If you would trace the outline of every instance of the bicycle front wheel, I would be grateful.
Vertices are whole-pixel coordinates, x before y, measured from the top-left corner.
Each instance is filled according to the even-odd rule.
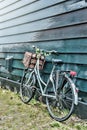
[[[49,113],[51,117],[60,122],[64,121],[70,117],[74,109],[74,92],[72,88],[71,80],[63,74],[62,73],[59,77],[58,87],[56,91],[56,98],[48,97],[46,97],[46,102]],[[53,96],[55,96],[55,95],[53,92]]]
[[[24,103],[28,103],[32,98],[34,94],[34,90],[33,86],[35,85],[35,77],[33,72],[28,69],[27,71],[24,71],[24,74],[21,81],[20,90],[20,95],[21,99]]]

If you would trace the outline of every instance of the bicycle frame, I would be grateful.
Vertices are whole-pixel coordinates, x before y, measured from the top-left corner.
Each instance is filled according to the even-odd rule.
[[[35,57],[33,56],[30,57],[30,62],[28,62],[28,64],[26,71],[25,69],[24,74],[22,78],[20,89],[20,93],[21,99],[24,103],[28,103],[34,97],[35,91],[36,89],[36,93],[37,91],[40,97],[40,95],[46,98],[47,109],[48,109],[50,116],[54,119],[58,121],[63,121],[69,118],[72,114],[75,105],[78,105],[78,92],[76,87],[72,79],[76,74],[76,72],[72,71],[62,70],[59,68],[57,68],[62,66],[63,62],[61,59],[52,59],[53,65],[53,66],[49,75],[48,79],[45,81],[42,77],[40,71],[41,70],[42,70],[44,63],[45,60],[44,57],[48,56],[51,54],[58,54],[58,52],[53,50],[49,51],[43,50],[38,48],[34,46],[33,48],[34,48],[36,53]],[[30,69],[27,69],[29,68],[30,66]],[[35,86],[36,84],[36,88]],[[38,84],[38,88],[37,86]]]
[[[56,89],[59,87],[57,85],[58,81],[58,77],[56,81],[57,82],[55,87],[54,82],[54,81],[52,77],[54,71],[56,67],[54,64],[48,79],[46,84],[42,79],[40,75],[39,66],[39,58],[38,58],[35,66],[33,71],[31,72],[34,73],[37,79],[41,92],[42,96],[56,98]],[[74,104],[77,105],[78,105],[78,94],[77,94],[75,86],[71,79],[68,77],[66,73],[63,74],[65,74],[65,78],[66,76],[70,81],[73,87],[72,88],[74,92]],[[53,86],[53,90],[55,94],[55,96],[51,95],[52,94],[47,94],[46,91],[48,87],[48,85],[50,81],[52,82]],[[43,84],[45,86],[43,90],[43,88],[41,84]],[[57,71],[59,71],[58,69]],[[65,70],[65,72],[66,72],[66,71]],[[58,76],[59,76],[59,75],[58,74]]]
[[[34,72],[37,79],[38,83],[39,84],[42,96],[44,96],[56,98],[56,89],[54,83],[54,81],[52,77],[53,73],[55,69],[55,65],[54,64],[48,79],[46,84],[42,79],[40,75],[39,66],[39,58],[38,58],[34,69],[33,72]],[[55,94],[55,96],[54,96],[50,94],[48,94],[50,95],[46,94],[46,91],[48,87],[48,85],[50,81],[52,82],[53,86],[53,90]],[[45,86],[44,90],[43,87],[42,87],[41,83]]]
[[[44,82],[40,75],[39,66],[39,58],[38,56],[36,64],[31,74],[31,76],[34,72],[35,75],[40,88],[42,96],[56,98],[57,93],[56,95],[56,92],[58,91],[56,91],[59,86],[58,87],[59,76],[60,72],[64,72],[62,73],[66,76],[64,77],[67,77],[70,82],[71,85],[72,83],[72,87],[74,94],[74,104],[77,105],[78,105],[78,93],[76,88],[72,80],[67,76],[66,72],[69,72],[67,71],[63,71],[57,70],[58,74],[56,80],[56,85],[54,85],[53,74],[54,71],[56,67],[56,65],[54,64],[50,74],[46,83]],[[53,89],[53,91],[55,94],[55,95],[47,94],[46,91],[47,93],[47,89],[49,86],[48,85],[50,81],[51,81]],[[43,89],[42,85],[42,83],[45,87]],[[26,84],[26,86],[27,86],[29,79],[28,80]]]

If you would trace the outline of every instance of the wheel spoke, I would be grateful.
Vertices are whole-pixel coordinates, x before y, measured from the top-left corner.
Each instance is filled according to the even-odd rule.
[[[23,76],[20,88],[20,94],[21,98],[24,103],[28,103],[31,99],[33,97],[33,93],[34,93],[32,89],[32,87],[34,84],[34,76],[32,72],[28,71],[28,72],[24,74],[26,75]]]
[[[58,85],[62,87],[60,88],[58,88],[57,91],[58,91],[57,94],[56,99],[50,98],[51,97],[46,97],[46,101],[49,113],[51,116],[53,118],[58,121],[63,121],[69,118],[71,115],[73,111],[74,107],[74,101],[73,103],[74,97],[74,93],[70,82],[64,75],[59,78],[63,77],[62,78],[64,79],[59,79],[60,81],[64,81],[62,82]]]

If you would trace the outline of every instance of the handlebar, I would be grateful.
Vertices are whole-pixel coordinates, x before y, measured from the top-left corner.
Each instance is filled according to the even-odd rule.
[[[58,52],[54,50],[49,51],[42,49],[37,48],[39,47],[35,47],[33,44],[32,49],[33,47],[36,53],[37,54],[41,54],[45,56],[48,56],[52,54],[58,55],[59,53]]]

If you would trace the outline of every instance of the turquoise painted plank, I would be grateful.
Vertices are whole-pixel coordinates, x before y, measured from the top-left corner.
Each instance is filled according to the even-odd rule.
[[[22,71],[25,67],[23,64],[22,59],[21,61],[15,60],[13,60],[12,68],[13,67],[15,69],[22,69]],[[49,73],[51,68],[52,68],[53,65],[51,63],[53,62],[49,61],[45,60],[47,61],[45,62],[43,71],[46,73],[46,72]]]
[[[65,63],[62,67],[62,69],[71,69],[77,71],[78,74],[77,79],[77,87],[82,91],[83,91],[87,92],[87,80],[87,57],[87,19],[86,15],[87,13],[86,4],[81,7],[76,7],[76,5],[72,3],[72,6],[69,2],[76,2],[73,0],[67,2],[63,1],[57,1],[53,4],[54,1],[46,2],[48,3],[41,4],[41,1],[36,2],[31,4],[31,5],[26,6],[27,4],[22,8],[18,5],[16,9],[16,5],[17,3],[14,4],[14,2],[11,4],[3,7],[2,11],[4,14],[0,22],[5,21],[1,24],[1,28],[3,28],[20,24],[22,25],[16,27],[10,28],[5,29],[0,32],[0,43],[1,43],[0,48],[0,52],[4,52],[0,54],[0,63],[5,67],[5,57],[13,55],[12,56],[14,57],[13,62],[13,68],[12,72],[8,73],[4,70],[4,68],[0,68],[0,76],[2,72],[11,79],[13,75],[15,77],[17,76],[21,76],[23,71],[24,65],[23,67],[22,61],[23,55],[25,51],[33,51],[31,47],[33,44],[38,46],[42,48],[45,48],[49,50],[53,49],[59,51],[59,56],[55,56],[51,56],[46,59],[49,63],[46,63],[44,67],[45,67],[43,71],[46,75],[50,72],[51,66],[50,62],[52,58],[53,57],[64,59]],[[14,8],[12,8],[14,11],[10,13],[11,9],[11,7],[15,4]],[[31,7],[28,9],[33,9],[31,10],[25,10],[25,12],[22,11],[26,8]],[[7,9],[9,13],[5,14]],[[38,4],[36,3],[39,3],[36,9],[35,6]],[[24,25],[21,24],[23,23],[28,23]],[[19,15],[18,12],[22,12]],[[34,5],[34,9],[32,8]],[[56,3],[59,2],[61,3]],[[80,9],[83,8],[82,10]],[[26,30],[24,29],[27,28]]]
[[[12,52],[12,55],[16,55],[16,53],[18,53],[22,54],[26,51],[28,51],[32,49],[32,47],[33,43],[19,43],[21,44],[16,43],[13,43],[9,44],[1,44],[0,47],[0,52],[3,53],[1,52],[6,53],[6,56],[11,55]],[[9,49],[8,47],[9,45]]]
[[[66,63],[79,64],[87,64],[87,54],[60,54],[59,57],[60,58]]]
[[[9,30],[14,29],[17,31],[18,34],[18,30],[19,30],[25,26],[24,30],[25,30],[25,28],[27,33],[27,28],[28,26],[28,31],[40,30],[43,29],[41,30],[45,29],[54,28],[66,26],[75,25],[81,23],[85,23],[87,20],[86,13],[87,15],[87,9],[82,9],[84,10],[79,10],[71,12],[64,14],[59,15],[54,17],[44,19],[44,17],[41,19],[38,18],[41,17],[41,15],[38,16],[40,17],[37,17],[37,22],[34,16],[33,18],[33,13],[32,15],[33,21],[30,21],[30,19],[28,19],[27,15],[26,18],[22,17],[23,20],[19,21],[21,20],[17,20],[20,18],[14,19],[14,20],[1,23],[0,29],[6,29],[5,28],[9,31],[8,29],[10,28],[11,29]],[[0,32],[5,31],[3,30]],[[42,26],[39,26],[40,25]]]
[[[0,66],[4,66],[4,68],[6,63],[5,60],[0,58]]]
[[[64,5],[62,4],[63,2],[61,2],[62,0],[61,1],[58,1],[58,2],[56,1],[56,2],[59,3],[59,5],[55,5],[55,7],[54,6],[46,9],[45,10],[43,13],[45,12],[44,16],[46,14],[48,14],[48,17],[49,17],[49,15],[51,13],[52,14],[51,17],[53,14],[56,15],[56,12],[57,12],[57,14],[60,14],[65,12],[71,11],[71,8],[69,8],[70,4],[73,2],[67,1],[65,2],[65,0],[64,0]],[[18,11],[19,12],[19,14],[21,14],[21,16],[24,16],[25,13],[27,15],[29,12],[28,9],[30,9],[31,10],[32,9],[34,12],[35,12],[35,15],[37,15],[37,13],[35,11],[37,10],[34,11],[34,9],[36,9],[37,7],[40,7],[42,9],[41,7],[42,7],[42,5],[44,6],[45,5],[46,6],[47,5],[47,2],[44,2],[44,0],[43,1],[38,1],[41,2],[40,4],[37,3],[37,5],[35,5],[35,8],[34,8],[34,4],[33,7],[30,6],[31,8],[28,7],[28,9],[26,9],[27,10],[27,12],[24,13],[24,11],[25,9],[23,9],[23,11],[21,11],[21,9]],[[18,18],[20,15],[18,16],[18,13],[14,12],[14,13],[12,12],[12,15],[11,14],[7,14],[6,16],[1,17],[2,19],[0,19],[3,22],[7,20],[9,20],[13,18],[14,19],[14,18]],[[55,0],[51,2],[54,2],[54,4],[56,3],[54,2]],[[40,13],[42,13],[43,10],[41,10],[41,12]],[[67,8],[64,8],[65,5]],[[53,4],[51,3],[49,6]],[[53,10],[55,11],[52,13]],[[46,7],[43,7],[43,9]],[[22,12],[23,12],[24,14],[22,14]],[[60,2],[62,3],[60,4]],[[50,13],[48,14],[48,12]],[[42,3],[43,2],[43,4]],[[8,17],[8,16],[10,16]],[[15,16],[13,17],[13,16]],[[31,18],[31,16],[30,17]],[[3,20],[5,20],[3,21]],[[48,2],[49,3],[49,2]],[[46,4],[45,3],[46,3]],[[38,6],[37,6],[38,5]],[[68,5],[68,6],[67,6]],[[54,9],[53,9],[54,8]],[[40,10],[40,9],[39,9]],[[67,9],[67,10],[66,10]],[[20,13],[21,12],[21,13]],[[54,14],[55,13],[55,14]],[[43,16],[43,15],[42,15]],[[47,16],[47,15],[46,15]],[[36,17],[37,17],[37,16]],[[21,20],[20,21],[21,21]]]
[[[20,10],[16,10],[13,12],[11,12],[7,14],[2,16],[0,20],[0,22],[3,22],[7,20],[21,16],[25,15],[29,13],[35,12],[36,10],[36,13],[38,9],[38,12],[41,8],[41,10],[48,7],[52,5],[56,5],[54,4],[59,3],[62,1],[66,1],[65,0],[61,0],[59,1],[53,0],[49,2],[49,1],[44,2],[44,0],[41,0],[37,1],[37,2],[32,4],[19,9]],[[19,13],[18,14],[18,12],[19,12]]]
[[[24,65],[23,64],[21,59],[21,61],[17,60],[13,60],[13,62],[12,67],[15,68],[20,69],[24,69]]]
[[[11,57],[9,56],[13,57],[14,61],[16,59],[17,60],[21,60],[22,59],[24,54],[18,53],[10,53],[6,54],[5,59],[7,57]]]
[[[21,43],[14,43],[14,42],[10,44],[8,44],[8,43],[4,45],[4,42],[1,46],[0,44],[0,52],[7,53],[9,56],[9,54],[12,55],[9,53],[15,54],[15,53],[19,54],[18,53],[22,54],[26,51],[30,51],[34,52],[33,48],[32,50],[32,45],[34,45],[42,49],[53,50],[57,50],[60,54],[64,53],[62,54],[70,53],[75,54],[73,53],[78,54],[87,54],[87,38],[78,38],[80,39],[75,39],[61,40],[49,41],[37,42]],[[9,49],[8,47],[9,45]]]
[[[70,5],[72,3],[72,0],[70,4],[70,2],[71,1],[68,1],[64,2],[64,5],[61,1],[61,4],[59,0],[59,2],[60,4],[47,8],[43,7],[43,11],[42,8],[38,9],[38,11],[33,9],[36,9],[38,7],[42,7],[42,4],[44,7],[45,2],[44,2],[40,4],[37,3],[37,6],[36,4],[34,8],[34,5],[30,7],[29,6],[27,12],[24,12],[27,10],[23,9],[23,11],[21,10],[17,11],[21,13],[14,12],[14,14],[12,11],[12,14],[8,14],[2,17],[1,16],[0,23],[5,22],[9,20],[13,20],[16,19],[16,21],[18,17],[21,17],[17,20],[20,21],[21,21],[21,18],[23,20],[24,19],[25,21],[26,17],[26,15],[29,15],[27,18],[29,18],[28,21],[30,19],[32,21],[33,16],[32,18],[32,12],[34,16],[36,17],[34,18],[39,18],[39,15],[41,16],[40,19],[44,17],[45,15],[45,18],[48,17],[55,15],[62,14],[66,12],[69,12],[73,10],[71,7],[70,9]],[[76,10],[77,7],[78,10],[78,8],[77,6],[74,10]],[[30,14],[29,12],[29,8],[31,12]],[[85,3],[84,7],[86,5]],[[40,13],[40,14],[37,13],[41,12]],[[53,0],[52,2],[54,2]],[[81,8],[83,8],[82,6]],[[42,15],[40,15],[41,13]],[[46,3],[47,5],[47,2]],[[32,8],[32,11],[31,10]],[[35,16],[34,14],[35,13]]]
[[[78,87],[80,91],[85,92],[87,92],[87,80],[83,80],[79,79],[77,83],[77,87]]]
[[[23,70],[14,69],[11,73],[13,76],[22,76],[23,74]]]
[[[10,0],[6,1],[8,0],[3,0],[5,1],[1,2],[0,6],[0,10],[7,7],[12,4],[20,0],[11,0],[13,1]]]
[[[75,24],[80,22],[85,22],[87,17],[86,17],[86,14],[87,14],[87,9],[83,9],[83,10],[77,10],[78,11],[70,12],[71,13],[63,14],[61,13],[62,15],[57,16],[52,18],[47,19],[47,21],[49,21],[49,26],[51,26],[51,25],[55,27],[59,26],[58,27],[63,25],[64,26],[68,24],[69,25],[69,24]],[[0,25],[1,30],[2,28],[5,28],[10,26],[15,26],[19,24],[20,25],[20,24],[26,24],[26,23],[30,23],[31,21],[40,20],[42,18],[43,19],[43,18],[46,18],[48,14],[50,14],[50,10],[48,14],[47,13],[45,13],[45,10],[42,11],[44,12],[44,15],[41,15],[41,12],[40,11],[39,12],[35,12],[35,17],[33,17],[34,14],[28,14],[26,16],[23,16],[23,17],[19,17],[10,21],[3,22]],[[53,24],[50,25],[50,22],[53,22]],[[39,13],[37,17],[37,13]],[[46,16],[45,14],[47,14]],[[52,12],[51,13],[52,14]],[[82,16],[80,17],[80,16]],[[62,19],[64,19],[62,20]],[[61,25],[61,24],[63,24]],[[58,11],[57,12],[58,12]],[[49,16],[48,16],[49,17]],[[44,21],[43,21],[44,22]],[[69,22],[70,21],[70,22]]]
[[[40,37],[40,40],[47,40],[51,39],[49,40],[63,39],[69,39],[83,37],[81,38],[86,38],[87,36],[87,23],[79,25],[75,26],[72,26],[60,28],[57,28],[53,30],[49,30],[43,31],[39,33],[40,32],[36,33],[36,35],[34,37],[36,36],[36,39],[39,39]]]
[[[9,52],[7,53],[6,51],[5,53],[3,52],[0,53],[0,58],[3,58],[4,59],[10,56],[11,56],[15,59],[19,60],[22,59],[24,54],[19,53],[15,53],[11,52],[13,53]],[[8,49],[8,48],[7,47],[7,49]]]
[[[0,26],[0,30],[1,28],[0,35],[2,36],[7,34],[12,35],[12,34],[31,32],[43,30],[56,28],[60,28],[60,27],[62,28],[67,26],[67,27],[71,25],[77,25],[83,23],[85,23],[87,20],[87,16],[86,18],[87,13],[87,9],[82,9],[84,10],[78,10],[80,11],[73,12],[66,14],[61,15],[46,19],[39,20],[34,22],[30,22],[21,24],[18,25],[18,23],[16,27],[16,24],[14,27],[15,21],[13,24],[13,28],[12,25],[10,28],[9,26],[9,22],[6,23],[8,24],[4,23],[3,22],[4,26],[3,27],[1,23]]]
[[[1,52],[0,55],[0,59],[3,58],[5,58],[5,53]]]
[[[11,1],[11,0],[8,0],[8,2],[6,0],[2,2],[2,4],[0,4],[0,8],[2,6],[2,9],[0,9],[0,16],[4,15],[17,9],[22,8],[25,6],[32,3],[32,2],[38,1],[38,0],[15,0],[14,1],[13,0]],[[3,4],[3,5],[2,4]]]
[[[69,8],[72,10],[76,9],[76,8],[80,9],[84,7],[87,7],[87,2],[86,4],[85,0],[80,0],[76,2],[72,4],[71,4]]]
[[[14,43],[19,42],[27,42],[25,41],[30,42],[38,41],[53,40],[66,39],[79,38],[77,37],[86,38],[87,36],[87,24],[82,24],[80,25],[67,27],[61,28],[50,30],[41,31],[37,32],[23,33],[12,35],[8,35],[0,37],[0,43],[11,43],[16,42]]]
[[[8,76],[8,78],[13,80],[18,78],[19,80],[21,75],[22,76],[23,75],[23,71],[22,70],[18,70],[14,69],[16,70],[12,71],[12,73],[8,73],[0,72],[0,76],[5,77],[7,78]]]

